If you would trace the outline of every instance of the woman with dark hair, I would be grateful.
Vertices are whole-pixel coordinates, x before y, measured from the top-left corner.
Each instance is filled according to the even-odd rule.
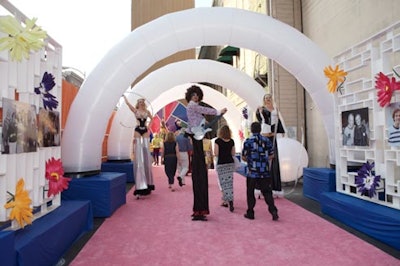
[[[203,141],[196,138],[192,129],[201,126],[204,120],[203,114],[212,115],[223,115],[227,111],[226,107],[219,112],[215,109],[203,106],[199,104],[203,97],[203,93],[200,87],[195,85],[193,85],[186,90],[185,98],[188,103],[187,107],[188,127],[185,133],[192,138],[193,151],[192,164],[192,182],[194,199],[192,219],[194,221],[207,221],[206,215],[209,215],[208,188],[208,173],[203,148]]]

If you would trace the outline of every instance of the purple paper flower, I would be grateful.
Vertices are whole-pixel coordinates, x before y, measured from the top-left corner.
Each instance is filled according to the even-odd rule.
[[[35,87],[34,91],[35,91],[36,94],[41,95],[43,101],[43,105],[45,109],[47,109],[51,110],[56,109],[58,105],[58,101],[57,101],[55,96],[50,93],[50,92],[54,87],[56,85],[54,81],[55,77],[50,73],[46,72],[43,75],[41,83],[40,82],[39,87]]]
[[[245,120],[246,119],[247,121],[248,117],[248,111],[246,107],[243,107],[242,110],[242,114]]]
[[[362,197],[363,196],[369,196],[371,199],[376,193],[376,188],[379,187],[379,183],[381,178],[381,176],[377,176],[373,175],[372,170],[374,167],[374,161],[371,165],[369,162],[366,162],[360,169],[357,173],[357,175],[355,178],[355,182],[358,188],[359,188],[358,192],[361,192]]]

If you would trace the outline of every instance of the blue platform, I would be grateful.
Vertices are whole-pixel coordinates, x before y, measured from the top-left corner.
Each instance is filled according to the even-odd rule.
[[[44,216],[34,221],[23,229],[15,231],[0,231],[0,265],[54,265],[60,260],[62,256],[72,245],[77,240],[85,233],[93,229],[93,218],[91,205],[89,201],[62,201],[61,206]]]
[[[320,201],[320,197],[321,193],[326,192],[332,192],[336,191],[336,172],[334,169],[326,168],[304,168],[303,173],[303,195],[316,201]]]
[[[322,212],[347,225],[398,250],[400,250],[400,210],[395,209],[371,202],[337,192],[325,192],[321,194],[320,201]]]
[[[73,178],[69,183],[69,188],[62,192],[62,200],[90,200],[92,204],[94,217],[110,217],[114,211],[122,205],[126,203],[126,173],[106,172],[101,172],[100,174],[92,176],[80,178]]]
[[[134,174],[133,161],[127,162],[120,161],[122,162],[114,161],[106,161],[108,162],[103,162],[101,165],[101,171],[104,172],[118,172],[125,173],[127,177],[126,182],[131,183],[135,183]]]

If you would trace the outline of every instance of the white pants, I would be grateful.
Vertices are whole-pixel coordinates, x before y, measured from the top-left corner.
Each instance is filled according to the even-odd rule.
[[[187,151],[185,152],[179,152],[178,169],[178,176],[182,178],[182,183],[185,184],[185,177],[189,169],[189,156]]]

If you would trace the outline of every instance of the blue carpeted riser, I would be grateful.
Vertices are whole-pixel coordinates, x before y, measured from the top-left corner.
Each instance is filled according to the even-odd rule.
[[[17,258],[17,254],[15,248],[15,235],[14,231],[0,231],[0,251],[1,249],[0,255],[0,259],[1,265],[18,265],[16,264]]]
[[[126,203],[126,173],[108,172],[101,172],[100,174],[92,176],[80,178],[73,178],[69,183],[69,188],[62,192],[62,200],[90,200],[92,204],[94,217],[110,217],[114,211],[122,205]]]
[[[400,250],[400,210],[398,210],[371,202],[350,196],[337,192],[325,192],[321,194],[320,201],[322,212],[347,225],[398,250]]]
[[[118,172],[125,173],[127,177],[127,178],[126,182],[131,183],[135,183],[134,177],[134,173],[133,162],[120,162],[117,161],[113,162],[103,162],[101,165],[101,171],[104,172]]]
[[[60,260],[62,256],[72,245],[77,240],[85,233],[93,229],[93,217],[91,205],[89,201],[70,201],[66,202],[62,201],[61,206],[44,216],[36,220],[31,224],[22,229],[15,231],[4,231],[0,232],[0,265],[54,265]]]
[[[334,169],[324,168],[304,168],[303,173],[303,195],[314,200],[319,201],[321,193],[326,192],[332,192],[336,191],[336,175]]]

